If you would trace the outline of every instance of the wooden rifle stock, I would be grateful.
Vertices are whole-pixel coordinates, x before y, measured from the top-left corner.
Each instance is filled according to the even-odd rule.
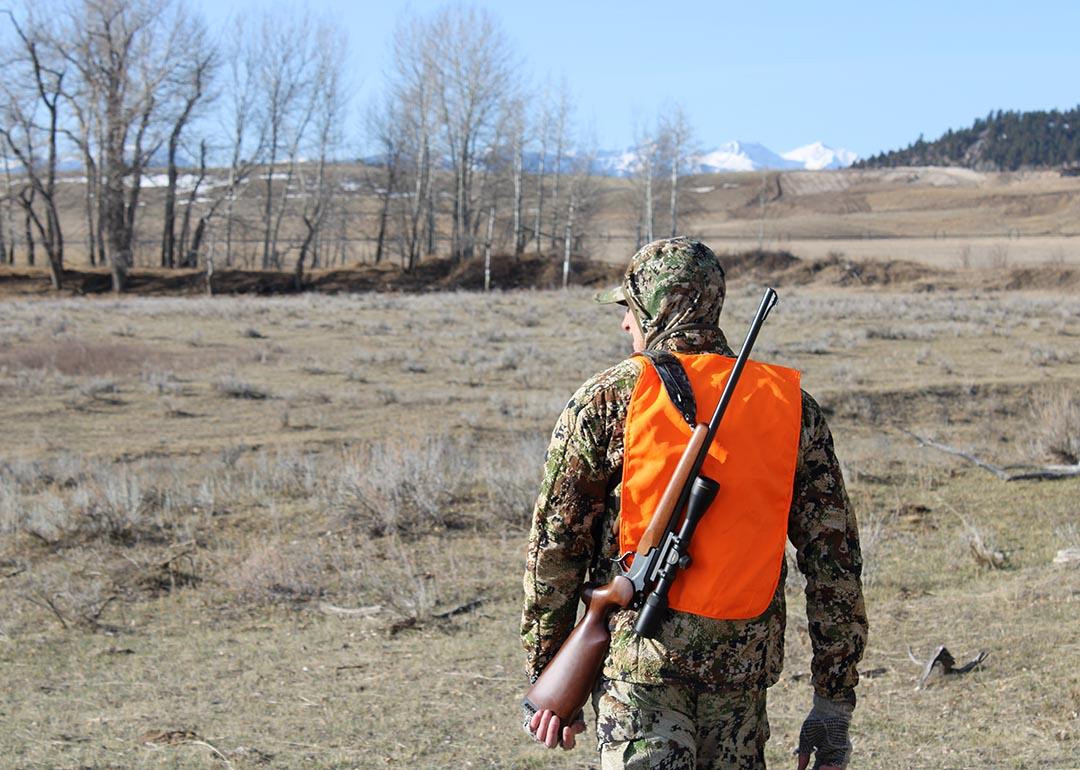
[[[525,705],[536,711],[550,710],[556,714],[563,725],[568,725],[583,707],[591,692],[610,645],[611,638],[607,618],[617,609],[625,608],[633,598],[634,590],[632,582],[619,574],[607,585],[584,588],[582,598],[586,606],[585,614],[525,696]]]

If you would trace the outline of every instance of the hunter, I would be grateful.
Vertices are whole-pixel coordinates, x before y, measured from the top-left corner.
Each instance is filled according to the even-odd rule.
[[[761,529],[733,545],[715,505],[708,510],[694,539],[713,538],[704,547],[718,549],[751,575],[737,588],[716,592],[689,589],[681,609],[672,608],[654,641],[634,634],[635,610],[619,610],[611,617],[612,643],[592,697],[602,769],[689,770],[696,768],[765,768],[764,748],[769,735],[765,692],[780,676],[784,653],[786,560],[777,554],[789,539],[805,579],[808,630],[812,646],[812,706],[800,733],[797,767],[845,768],[852,748],[847,732],[856,700],[857,669],[868,631],[861,586],[861,556],[856,522],[822,410],[798,385],[798,372],[776,367],[788,384],[772,393],[760,388],[745,400],[756,414],[730,426],[726,417],[718,437],[734,451],[767,440],[769,449],[753,478],[717,479],[760,517]],[[596,295],[599,302],[626,305],[621,329],[631,337],[634,355],[589,379],[572,397],[554,427],[532,524],[524,579],[525,599],[521,630],[530,679],[534,681],[572,630],[584,582],[606,583],[614,576],[621,543],[642,521],[628,521],[621,497],[647,496],[655,490],[630,488],[636,481],[623,475],[624,460],[648,464],[648,448],[650,404],[634,400],[663,398],[663,389],[637,387],[657,355],[685,363],[693,391],[701,391],[705,379],[695,372],[733,354],[718,323],[725,295],[725,273],[715,254],[701,242],[681,237],[650,242],[631,259],[621,286]],[[564,725],[550,710],[525,714],[525,730],[546,747],[572,748],[585,722]],[[676,579],[693,582],[693,568]]]

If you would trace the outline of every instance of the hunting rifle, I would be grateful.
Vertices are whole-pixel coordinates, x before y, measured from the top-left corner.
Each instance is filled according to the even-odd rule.
[[[761,327],[779,298],[772,288],[767,287],[710,422],[697,424],[634,553],[626,554],[618,560],[622,571],[604,586],[586,585],[581,594],[587,611],[526,694],[523,705],[531,712],[550,710],[567,726],[580,712],[591,692],[610,645],[609,615],[619,609],[640,609],[633,630],[644,638],[654,638],[668,610],[668,592],[680,569],[690,566],[689,544],[698,522],[713,501],[719,489],[718,483],[700,474],[701,468]],[[686,510],[679,527],[678,513]]]

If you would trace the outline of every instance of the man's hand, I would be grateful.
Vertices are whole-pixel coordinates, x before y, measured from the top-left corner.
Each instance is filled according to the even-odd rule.
[[[555,748],[558,744],[565,750],[572,749],[575,745],[575,736],[585,730],[585,724],[580,713],[576,720],[569,725],[562,727],[560,732],[560,718],[550,710],[545,709],[536,712],[532,717],[528,725],[528,729],[535,739],[549,748]]]
[[[798,749],[797,770],[806,770],[812,753],[816,756],[813,770],[843,770],[847,765],[852,747],[848,735],[853,706],[846,702],[830,700],[814,695],[812,708],[801,728]]]

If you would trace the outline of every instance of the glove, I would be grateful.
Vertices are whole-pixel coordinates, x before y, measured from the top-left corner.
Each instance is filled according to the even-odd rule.
[[[813,706],[802,726],[799,737],[798,756],[798,770],[804,770],[811,755],[815,755],[814,770],[824,766],[846,767],[849,760],[852,748],[848,733],[854,706],[844,701],[835,701],[823,698],[815,694],[813,698]]]

